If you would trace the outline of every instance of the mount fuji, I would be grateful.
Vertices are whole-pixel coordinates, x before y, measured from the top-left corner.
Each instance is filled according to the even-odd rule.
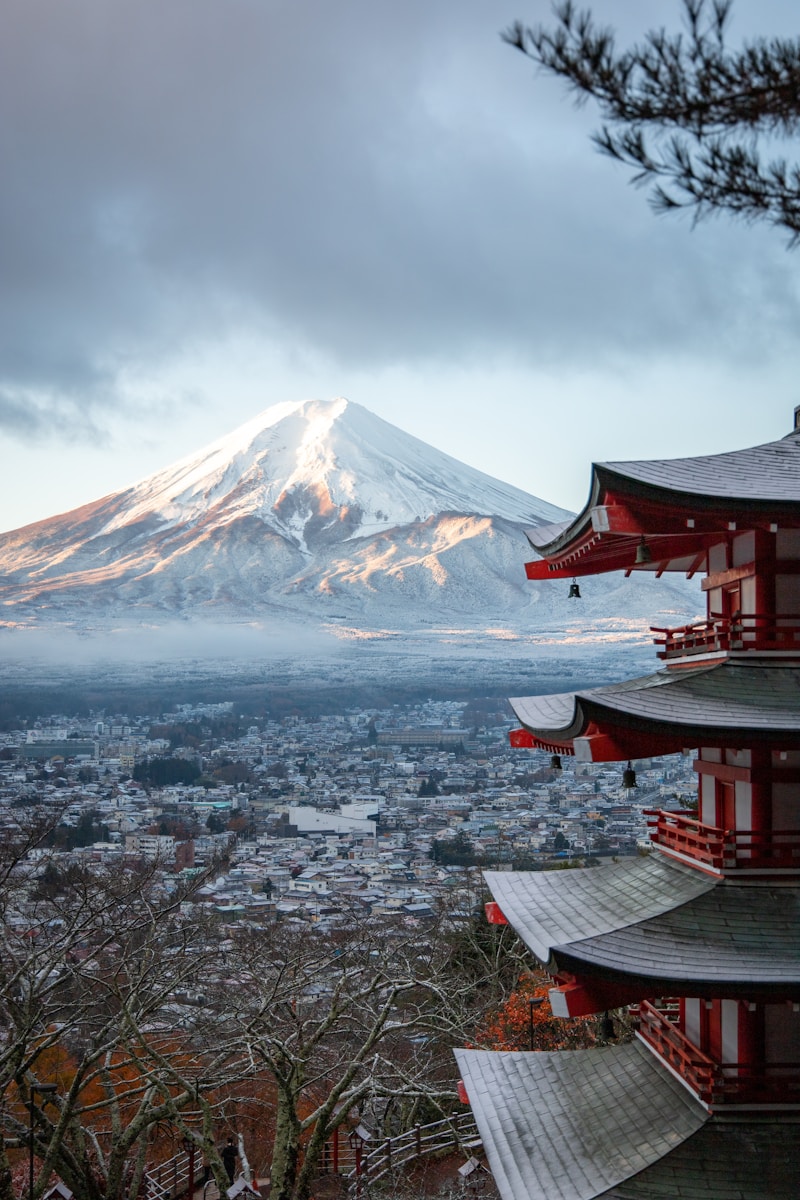
[[[172,622],[256,623],[352,632],[495,627],[562,640],[566,626],[609,631],[615,620],[627,635],[657,617],[689,619],[697,602],[684,586],[650,578],[592,580],[579,613],[562,582],[529,583],[522,564],[530,555],[523,528],[565,519],[567,512],[455,460],[345,399],[278,404],[202,450],[128,488],[61,515],[0,535],[0,627],[98,631],[126,622],[156,625]]]

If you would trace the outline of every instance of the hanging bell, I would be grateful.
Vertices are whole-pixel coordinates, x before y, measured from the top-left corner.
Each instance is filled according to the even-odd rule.
[[[627,790],[632,789],[637,787],[636,774],[630,761],[628,761],[627,768],[623,771],[622,782],[622,787]]]
[[[580,589],[576,579],[574,577],[569,589],[568,598],[580,599],[581,597]]]
[[[635,564],[638,565],[648,564],[652,562],[652,553],[643,536],[636,549]]]
[[[562,764],[560,756],[556,754],[553,754],[550,759],[550,769],[556,771],[562,771]]]

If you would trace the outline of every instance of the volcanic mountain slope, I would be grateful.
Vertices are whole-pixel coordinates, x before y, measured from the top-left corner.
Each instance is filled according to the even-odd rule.
[[[279,404],[201,451],[129,488],[62,515],[0,535],[0,602],[5,624],[23,625],[55,623],[91,627],[112,620],[204,617],[219,620],[263,619],[272,616],[303,622],[346,621],[399,629],[452,620],[559,621],[565,590],[562,584],[528,584],[522,565],[528,553],[523,527],[564,519],[566,512],[463,464],[343,399]],[[657,595],[638,581],[626,591],[628,615],[652,615],[655,609],[687,612],[685,597],[662,584]],[[597,593],[598,610],[607,612],[608,584]]]

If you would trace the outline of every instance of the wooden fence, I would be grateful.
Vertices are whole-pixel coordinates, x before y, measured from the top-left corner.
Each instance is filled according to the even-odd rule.
[[[468,1111],[430,1124],[420,1125],[396,1137],[382,1139],[373,1146],[368,1143],[350,1150],[351,1169],[345,1173],[351,1196],[358,1196],[366,1184],[374,1183],[392,1172],[403,1168],[425,1156],[433,1156],[460,1151],[468,1158],[481,1146],[481,1139],[472,1113]]]

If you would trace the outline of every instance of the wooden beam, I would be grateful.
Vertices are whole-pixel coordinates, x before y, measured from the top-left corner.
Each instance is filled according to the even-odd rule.
[[[602,506],[595,506],[590,511],[592,527],[597,533],[608,533],[641,535],[647,532],[642,523],[627,507],[619,504],[610,504]]]
[[[707,591],[750,577],[754,577],[756,572],[756,565],[754,561],[741,566],[731,568],[727,570],[710,574],[700,582],[703,591]]]
[[[715,763],[704,760],[694,760],[693,769],[698,774],[711,776],[723,782],[734,782],[738,781],[747,782],[751,781],[751,768],[720,763]]]
[[[696,572],[703,567],[707,557],[707,551],[704,550],[697,554],[686,574],[687,580],[691,580]]]

